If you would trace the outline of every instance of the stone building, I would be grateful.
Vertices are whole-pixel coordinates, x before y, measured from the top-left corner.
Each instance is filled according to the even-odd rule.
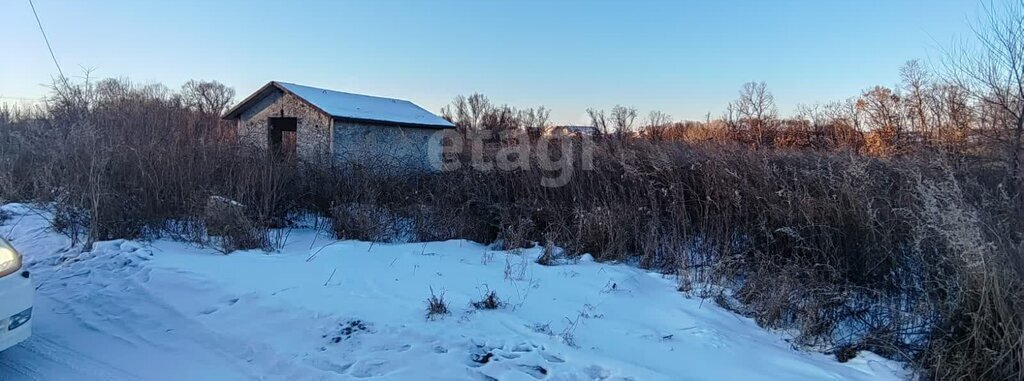
[[[441,168],[443,131],[456,127],[446,120],[408,101],[341,92],[281,82],[273,81],[264,86],[227,112],[223,118],[236,122],[238,141],[266,148],[274,154],[311,160],[357,161],[370,165],[395,165],[410,169],[435,170]]]

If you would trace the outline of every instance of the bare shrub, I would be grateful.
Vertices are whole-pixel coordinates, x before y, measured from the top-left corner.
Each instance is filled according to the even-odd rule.
[[[79,83],[58,81],[45,113],[7,122],[0,131],[0,140],[19,143],[16,147],[0,150],[1,161],[12,165],[4,170],[12,176],[11,185],[6,191],[11,199],[48,202],[55,206],[55,228],[89,244],[96,241],[117,238],[147,238],[165,234],[202,240],[193,228],[205,220],[205,200],[211,195],[220,195],[247,204],[246,217],[253,223],[234,230],[229,247],[267,247],[262,232],[266,227],[285,225],[289,214],[297,212],[300,204],[305,204],[304,185],[295,179],[304,171],[301,167],[273,161],[259,150],[224,143],[212,137],[219,123],[211,110],[200,111],[184,104],[180,96],[160,85],[138,85],[125,80],[92,80],[87,78]]]
[[[450,314],[448,303],[444,298],[444,290],[439,295],[434,293],[434,291],[431,286],[430,291],[431,295],[427,300],[427,313],[426,315],[427,319],[432,320],[438,319]]]
[[[556,252],[557,248],[553,242],[553,238],[550,234],[544,236],[545,242],[541,254],[536,261],[539,264],[543,266],[551,266],[556,264],[557,256]]]
[[[395,216],[392,211],[373,205],[348,203],[335,206],[331,208],[331,216],[333,220],[333,229],[335,237],[345,239],[352,239],[382,242],[389,242],[394,240],[398,237],[400,228],[400,219]]]
[[[204,223],[207,229],[208,234],[215,235],[226,235],[237,226],[247,226],[252,224],[245,215],[245,206],[235,201],[219,196],[212,196],[207,199],[204,214],[205,218]]]
[[[495,291],[489,289],[485,294],[480,300],[471,302],[470,304],[473,308],[478,309],[492,310],[502,308],[507,304],[503,300],[498,297]]]
[[[233,200],[218,196],[212,196],[207,199],[205,208],[203,224],[206,228],[205,232],[210,241],[220,252],[229,253],[237,250],[260,249],[269,250],[271,247],[268,229],[264,226],[255,224],[246,214],[244,205]]]
[[[268,250],[272,249],[268,228],[251,224],[236,224],[231,226],[229,230],[225,231],[223,235],[214,239],[213,243],[218,250],[224,253],[228,253],[239,250],[259,249],[264,250]]]
[[[579,348],[578,344],[576,340],[575,333],[576,328],[579,326],[581,320],[584,316],[584,312],[581,311],[574,319],[572,319],[565,317],[567,324],[566,326],[559,335],[562,342],[566,345],[573,348]]]
[[[497,239],[502,243],[501,250],[509,250],[525,248],[531,246],[533,243],[526,238],[532,235],[533,224],[532,220],[521,218],[511,222],[504,223],[499,232]]]
[[[1021,241],[1009,234],[1019,222],[1006,218],[1014,214],[1012,196],[999,192],[987,192],[973,184],[961,182],[948,170],[945,176],[936,178],[919,178],[917,185],[920,206],[915,234],[915,251],[933,260],[924,262],[933,282],[919,286],[925,291],[943,295],[944,299],[936,300],[934,307],[939,317],[937,327],[931,333],[931,338],[920,356],[920,363],[936,378],[948,379],[974,377],[990,379],[1018,379],[1024,370],[1024,303],[1024,271]],[[971,202],[972,197],[978,199],[985,208]]]
[[[357,163],[341,165],[275,159],[262,150],[214,139],[212,118],[161,86],[140,86],[124,81],[87,82],[59,88],[44,115],[18,117],[0,111],[0,179],[11,179],[0,187],[4,200],[47,202],[54,206],[54,228],[87,243],[110,238],[152,237],[166,234],[205,239],[195,231],[232,232],[223,250],[272,246],[266,229],[291,227],[294,216],[331,216],[337,236],[386,242],[406,232],[414,240],[468,239],[483,243],[503,242],[505,249],[518,250],[539,241],[545,246],[538,262],[551,262],[556,245],[570,258],[590,253],[597,261],[620,261],[678,275],[681,290],[714,299],[768,327],[798,330],[795,344],[829,351],[844,359],[866,349],[907,361],[934,378],[1020,378],[1021,363],[1024,227],[1019,181],[992,152],[1006,152],[1006,147],[976,147],[957,155],[916,149],[901,117],[907,102],[894,103],[892,91],[871,91],[860,110],[854,102],[841,102],[806,111],[801,121],[780,121],[762,85],[751,85],[750,98],[734,118],[698,123],[679,123],[656,133],[664,138],[656,142],[630,133],[633,112],[624,108],[611,120],[595,110],[595,124],[624,131],[596,139],[588,168],[578,164],[563,169],[567,182],[555,188],[544,184],[551,174],[533,155],[525,169],[487,172],[467,165],[443,173],[414,174]],[[523,118],[474,96],[451,111],[466,134],[495,124],[505,130],[518,128]],[[925,130],[968,131],[974,104],[962,103],[955,88],[944,88],[947,125]],[[224,211],[230,227],[205,214],[207,199],[214,194],[245,204],[245,211]],[[522,279],[529,262],[526,256],[506,253],[506,279]],[[447,303],[431,289],[430,318],[447,314]],[[880,134],[866,141],[859,124],[869,115]],[[563,137],[574,150],[573,163],[581,163],[583,138]],[[883,158],[858,154],[870,143],[888,154]],[[932,120],[918,115],[907,124],[915,130]],[[957,136],[953,146],[971,146],[967,136]],[[575,320],[563,335],[570,340]]]
[[[526,279],[526,273],[529,265],[529,261],[519,248],[511,252],[507,252],[505,256],[504,279],[508,281],[518,281]]]

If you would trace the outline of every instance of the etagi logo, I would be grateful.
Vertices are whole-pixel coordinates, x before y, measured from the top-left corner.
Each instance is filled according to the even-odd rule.
[[[521,170],[525,171],[538,170],[542,172],[541,185],[547,187],[559,187],[567,184],[577,169],[586,171],[593,170],[593,153],[595,145],[591,137],[583,135],[558,135],[540,134],[532,136],[525,131],[516,129],[508,131],[476,130],[466,131],[442,130],[432,134],[430,148],[431,166],[437,171],[453,171],[467,168],[484,172]]]

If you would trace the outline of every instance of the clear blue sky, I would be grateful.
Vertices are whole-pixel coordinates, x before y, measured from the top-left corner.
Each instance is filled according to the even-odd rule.
[[[966,21],[975,15],[980,4],[973,0],[611,1],[364,1],[34,0],[59,62],[67,74],[80,74],[80,66],[95,68],[96,77],[125,76],[139,82],[160,82],[175,88],[190,78],[215,79],[237,88],[240,99],[269,80],[279,80],[347,91],[409,99],[434,112],[457,95],[481,91],[496,102],[520,106],[548,105],[554,122],[583,123],[586,107],[607,108],[619,104],[666,111],[677,119],[701,119],[707,111],[717,116],[745,81],[766,81],[782,112],[789,115],[798,103],[847,98],[872,85],[892,85],[898,81],[898,69],[908,58],[934,62],[940,57],[938,48],[969,32]],[[43,85],[56,73],[26,0],[2,0],[0,10],[0,96],[10,98],[38,98],[47,92]]]

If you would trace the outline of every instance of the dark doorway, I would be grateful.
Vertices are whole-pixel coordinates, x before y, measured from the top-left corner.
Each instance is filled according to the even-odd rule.
[[[269,121],[268,141],[270,150],[273,154],[284,157],[294,157],[296,150],[297,118],[283,117],[271,117]]]

